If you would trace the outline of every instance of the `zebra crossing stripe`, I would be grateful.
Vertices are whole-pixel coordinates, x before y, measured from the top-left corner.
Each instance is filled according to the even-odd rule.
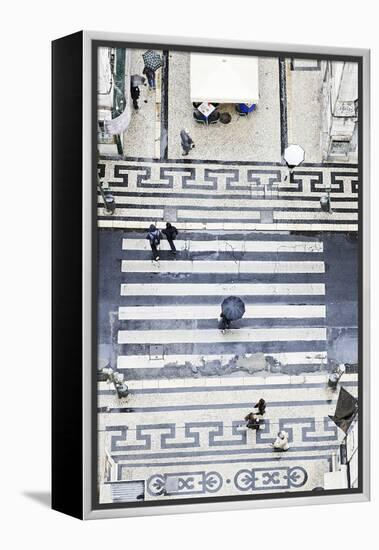
[[[243,223],[221,222],[217,223],[207,222],[175,222],[175,226],[180,230],[193,231],[205,230],[210,231],[217,231],[221,230],[232,231],[243,231],[247,232],[256,231],[294,231],[298,232],[305,231],[314,231],[318,232],[323,231],[355,232],[358,228],[357,223],[343,223],[336,221],[336,223],[312,223],[312,221],[305,223],[257,223],[249,222]],[[117,215],[114,217],[108,215],[109,219],[104,219],[106,216],[99,215],[98,224],[98,228],[129,229],[147,231],[149,221],[127,220],[117,219]],[[165,223],[156,219],[163,216],[149,216],[149,220],[154,223],[160,229],[165,228]],[[329,221],[333,222],[332,217]]]
[[[195,283],[197,284],[175,283],[170,284],[164,283],[121,283],[121,295],[124,296],[132,295],[137,296],[173,296],[194,295],[216,296],[237,295],[241,296],[288,295],[325,295],[325,283],[305,283],[269,284],[247,283],[225,284],[207,284]]]
[[[326,328],[309,328],[297,327],[293,329],[283,328],[253,329],[249,328],[234,329],[228,330],[224,335],[219,329],[186,330],[120,330],[118,333],[118,344],[161,344],[184,343],[206,343],[251,342],[282,341],[309,341],[326,340]]]
[[[191,240],[193,239],[183,240],[175,240],[175,245],[178,250],[187,250],[195,252],[199,251],[246,252],[275,252],[318,253],[323,252],[323,242],[301,241],[285,241],[281,240],[277,241],[273,240],[261,241],[229,240]],[[124,238],[122,242],[122,250],[151,250],[148,241],[144,238]],[[166,240],[162,240],[160,246],[161,250],[170,250],[169,244]]]
[[[186,319],[211,319],[218,318],[220,314],[220,305],[200,305],[164,306],[123,306],[119,307],[119,320],[152,320],[175,319],[185,320]],[[326,314],[326,305],[278,305],[267,304],[263,305],[245,304],[246,309],[244,314],[244,318],[260,318],[264,319],[285,318],[324,318]]]
[[[134,272],[137,273],[144,272],[153,273],[157,272],[174,273],[231,273],[235,274],[242,273],[265,273],[269,274],[282,273],[325,273],[324,262],[300,261],[302,262],[290,261],[279,261],[275,262],[265,261],[213,261],[201,260],[183,261],[179,260],[171,261],[157,261],[153,262],[148,260],[122,260],[122,272],[130,273]]]
[[[226,365],[229,361],[235,357],[235,354],[223,354],[203,355],[195,354],[190,356],[182,354],[172,355],[165,355],[164,358],[154,358],[149,355],[119,355],[117,359],[117,369],[152,368],[160,368],[166,365],[183,365],[190,359],[192,365],[196,366],[200,366],[209,361],[219,360],[222,365]],[[323,363],[327,360],[327,355],[326,351],[316,352],[311,351],[307,352],[298,352],[270,353],[269,355],[283,364],[289,365],[318,364]]]

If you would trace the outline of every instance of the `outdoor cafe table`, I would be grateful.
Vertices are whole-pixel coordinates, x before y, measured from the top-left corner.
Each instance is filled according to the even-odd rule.
[[[206,118],[206,122],[208,122],[208,118],[210,115],[216,108],[212,103],[206,102],[202,102],[197,108],[204,116]]]

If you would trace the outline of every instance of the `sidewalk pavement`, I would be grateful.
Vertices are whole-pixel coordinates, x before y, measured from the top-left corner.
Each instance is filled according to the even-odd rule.
[[[331,470],[333,453],[337,453],[343,434],[327,416],[334,413],[339,391],[334,392],[327,387],[326,376],[307,377],[308,382],[302,377],[287,377],[279,376],[270,378],[270,383],[263,384],[252,382],[248,385],[238,385],[230,379],[215,378],[212,386],[204,383],[199,387],[191,381],[166,381],[167,387],[156,387],[153,382],[144,381],[142,390],[135,386],[127,400],[118,400],[105,384],[101,385],[99,404],[104,410],[100,415],[99,429],[102,443],[114,462],[116,470],[116,482],[139,480],[146,480],[145,500],[276,493],[288,491],[319,490],[324,487],[324,474]],[[268,402],[259,432],[246,429],[244,418],[261,396]],[[270,445],[282,428],[289,434],[290,449],[284,453],[276,453]],[[353,395],[357,393],[356,375],[347,375],[342,383]]]

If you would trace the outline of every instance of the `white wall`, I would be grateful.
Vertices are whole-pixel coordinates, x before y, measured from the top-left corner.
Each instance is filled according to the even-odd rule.
[[[1,352],[2,378],[1,457],[3,461],[1,485],[2,522],[1,537],[7,550],[23,548],[45,550],[90,549],[187,550],[260,548],[288,550],[326,550],[343,546],[348,549],[361,547],[362,541],[376,540],[378,511],[378,468],[373,473],[373,502],[367,504],[300,508],[127,520],[101,521],[85,524],[51,511],[39,501],[49,489],[50,325],[50,54],[50,40],[82,28],[104,30],[208,36],[223,38],[368,47],[374,48],[373,71],[373,120],[378,120],[378,29],[373,4],[370,0],[355,2],[346,0],[343,5],[324,0],[307,4],[302,0],[253,2],[232,2],[194,0],[190,3],[148,0],[138,3],[115,0],[106,4],[102,0],[53,2],[14,0],[3,5],[1,38],[2,42],[2,107],[2,206],[1,210],[2,264],[1,306],[3,342]],[[376,465],[378,453],[378,404],[373,402],[372,446]],[[372,187],[373,207],[378,208],[378,174],[376,168]],[[378,363],[375,356],[373,362],[373,395],[377,400]],[[378,216],[375,216],[375,240],[379,230]],[[372,150],[377,151],[379,143],[375,134]],[[13,207],[6,202],[9,195],[14,203]],[[24,494],[37,493],[37,499]]]

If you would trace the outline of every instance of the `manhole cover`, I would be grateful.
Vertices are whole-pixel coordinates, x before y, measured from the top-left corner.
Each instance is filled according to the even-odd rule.
[[[272,224],[273,222],[273,211],[271,210],[262,210],[260,213],[260,222],[263,223],[268,224]]]
[[[150,345],[150,359],[153,360],[163,359],[163,351],[164,353],[163,345]]]

